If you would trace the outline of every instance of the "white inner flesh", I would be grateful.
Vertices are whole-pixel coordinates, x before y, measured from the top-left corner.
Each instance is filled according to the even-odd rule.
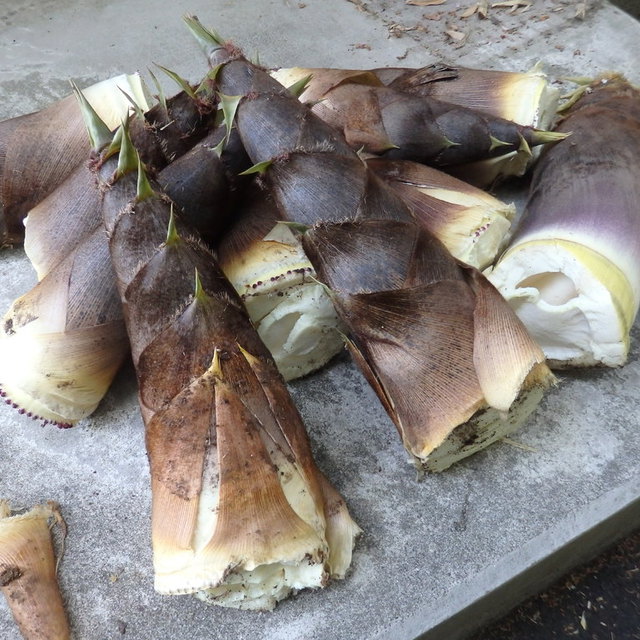
[[[498,253],[503,247],[515,213],[515,205],[503,203],[489,194],[479,191],[478,195],[442,188],[420,188],[425,194],[442,201],[466,207],[459,217],[459,222],[452,222],[447,231],[447,239],[442,238],[452,255],[462,261],[479,269],[485,268],[494,261]]]
[[[343,348],[342,334],[344,330],[326,290],[314,278],[315,274],[302,249],[302,245],[286,225],[278,224],[261,242],[257,242],[242,256],[236,259],[231,267],[222,265],[232,284],[242,297],[248,312],[261,338],[271,353],[280,372],[287,381],[309,374],[323,366]]]
[[[458,461],[474,454],[500,439],[505,437],[517,430],[525,421],[537,406],[543,395],[543,388],[535,387],[524,392],[513,404],[506,417],[503,413],[491,408],[479,413],[466,423],[454,429],[442,444],[422,459],[417,459],[413,462],[418,468],[433,472],[443,471]]]
[[[556,115],[559,97],[559,91],[549,86],[546,74],[535,68],[526,74],[522,74],[520,82],[513,84],[512,89],[514,100],[510,102],[512,111],[503,115],[504,118],[526,126],[530,126],[541,129],[548,129]],[[529,100],[522,98],[528,96]]]
[[[552,366],[593,365],[617,366],[624,363],[628,348],[626,331],[607,287],[571,253],[551,241],[545,244],[525,246],[509,252],[487,276],[507,300],[535,340],[539,343]]]
[[[100,355],[85,341],[69,339],[63,333],[39,334],[31,330],[35,322],[20,328],[15,334],[0,338],[0,385],[14,403],[37,418],[62,423],[76,422],[92,413],[104,395],[108,386],[109,361],[103,370]],[[89,356],[96,354],[95,359]]]
[[[454,256],[466,263],[479,269],[483,269],[492,263],[503,246],[511,224],[508,219],[500,215],[495,215],[491,217],[487,216],[473,234],[464,238],[464,242],[461,242],[457,251]]]
[[[283,285],[281,289],[268,293],[253,295],[245,298],[246,308],[255,325],[260,336],[272,355],[280,372],[286,380],[291,380],[305,375],[321,367],[343,348],[343,340],[337,329],[341,327],[333,306],[322,285],[312,281],[307,281],[288,286]]]
[[[323,564],[304,561],[298,565],[286,565],[278,563],[267,565],[262,565],[251,571],[244,571],[234,572],[228,575],[224,585],[210,589],[195,592],[196,597],[211,604],[241,609],[260,610],[272,610],[276,603],[301,589],[322,587],[326,579],[326,575]]]

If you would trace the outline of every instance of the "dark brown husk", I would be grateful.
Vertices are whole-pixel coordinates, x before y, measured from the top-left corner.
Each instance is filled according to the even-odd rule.
[[[295,463],[323,520],[335,498],[328,493],[314,464],[303,424],[269,354],[256,333],[239,298],[218,267],[213,255],[178,218],[172,230],[172,203],[162,194],[156,193],[133,201],[116,216],[105,217],[139,384],[139,395],[151,468],[153,504],[152,527],[157,588],[164,593],[194,592],[222,586],[228,574],[248,563],[303,562],[306,553],[313,564],[329,562],[330,549],[320,541],[314,548],[317,532],[294,512],[283,494],[277,459],[282,455]],[[198,526],[198,505],[209,482],[219,487],[218,519],[208,535],[204,551],[193,548]],[[195,553],[200,567],[196,572],[188,559],[169,575],[165,566],[179,564],[181,556]]]
[[[236,124],[246,150],[255,163],[266,163],[261,180],[285,220],[315,227],[302,238],[310,260],[323,281],[332,289],[339,315],[350,330],[352,351],[398,428],[409,451],[420,460],[430,444],[439,444],[433,433],[447,433],[486,406],[484,390],[474,375],[476,348],[491,335],[474,336],[474,318],[479,302],[473,282],[485,280],[477,272],[461,267],[435,238],[417,228],[406,205],[390,191],[353,152],[347,151],[341,137],[294,98],[264,72],[238,56],[236,48],[211,44],[208,54],[212,64],[221,65],[217,77],[221,93],[246,96],[238,106]],[[521,324],[507,308],[511,332],[523,338],[509,347],[500,376],[512,377],[508,387],[514,391],[506,409],[518,394],[524,377],[542,361],[540,351],[527,338]],[[450,376],[447,360],[455,355],[462,364],[458,367],[460,386],[449,385]],[[411,329],[418,322],[423,327],[434,326],[429,339],[422,333]],[[522,366],[509,372],[512,361],[521,361]],[[400,368],[414,374],[397,377]],[[427,392],[437,386],[438,393]]]

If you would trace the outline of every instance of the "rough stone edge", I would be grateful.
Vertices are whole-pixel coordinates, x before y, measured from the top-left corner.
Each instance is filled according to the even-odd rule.
[[[503,558],[499,564],[488,567],[469,580],[454,586],[447,596],[432,603],[422,603],[412,616],[383,630],[373,640],[393,639],[398,640],[462,640],[492,621],[496,620],[527,598],[541,591],[573,568],[591,559],[608,547],[640,527],[640,475],[570,514],[554,526]]]

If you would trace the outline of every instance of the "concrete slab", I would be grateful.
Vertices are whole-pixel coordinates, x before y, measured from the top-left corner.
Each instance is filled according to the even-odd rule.
[[[77,640],[226,639],[278,640],[394,638],[459,638],[601,546],[640,524],[640,417],[640,323],[635,324],[630,364],[619,370],[566,373],[513,444],[499,443],[443,474],[417,482],[391,424],[361,376],[345,356],[319,374],[291,386],[307,424],[318,462],[345,497],[365,533],[357,547],[350,576],[322,591],[302,593],[267,614],[214,609],[190,597],[161,597],[153,592],[149,535],[148,471],[131,369],[124,369],[96,414],[73,430],[59,431],[39,426],[3,405],[0,409],[0,496],[25,507],[50,498],[60,501],[70,529],[60,577]],[[0,118],[36,109],[67,93],[69,77],[84,85],[105,77],[161,63],[195,79],[204,73],[204,63],[180,23],[180,14],[190,11],[272,65],[419,65],[442,59],[469,65],[521,70],[542,59],[553,76],[590,75],[614,67],[640,83],[640,25],[604,1],[535,0],[528,12],[512,16],[506,8],[493,8],[487,21],[458,17],[473,2],[452,0],[432,7],[379,0],[266,0],[252,3],[217,0],[176,0],[169,9],[148,0],[16,1],[0,9]],[[0,308],[4,309],[36,281],[21,250],[0,252]],[[19,638],[5,604],[0,602],[0,638],[10,640]],[[450,28],[470,33],[459,47],[444,32]],[[587,10],[584,20],[574,16],[583,4]]]

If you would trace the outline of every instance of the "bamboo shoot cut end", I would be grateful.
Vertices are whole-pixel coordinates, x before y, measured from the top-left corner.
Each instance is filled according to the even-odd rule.
[[[538,405],[544,395],[544,385],[535,385],[523,391],[513,404],[507,414],[492,408],[486,408],[477,412],[470,420],[454,429],[438,447],[413,458],[413,464],[421,472],[442,472],[457,462],[482,450],[499,440],[517,431],[525,422]]]
[[[309,563],[304,562],[299,565],[285,565],[277,563],[270,565],[263,565],[251,571],[232,572],[223,586],[197,592],[195,597],[210,604],[246,610],[272,610],[278,602],[305,588],[318,588],[325,585],[327,578],[323,565],[309,561]]]
[[[621,366],[626,360],[629,347],[629,331],[637,310],[637,303],[630,283],[621,270],[600,254],[572,242],[552,240],[537,240],[518,245],[511,249],[488,274],[489,280],[496,286],[525,325],[532,338],[541,346],[550,365],[557,368],[572,366]]]

